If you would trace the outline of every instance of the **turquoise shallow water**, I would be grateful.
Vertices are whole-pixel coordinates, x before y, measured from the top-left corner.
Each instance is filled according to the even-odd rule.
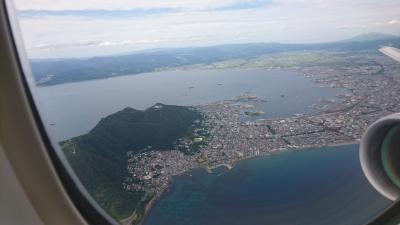
[[[187,174],[175,178],[170,190],[155,206],[145,221],[145,225],[262,225],[270,224],[277,225],[354,225],[363,224],[388,206],[390,202],[377,193],[369,184],[362,173],[358,159],[358,145],[343,146],[288,152],[271,156],[247,160],[238,163],[234,169],[220,176],[207,174],[203,169],[196,169]]]

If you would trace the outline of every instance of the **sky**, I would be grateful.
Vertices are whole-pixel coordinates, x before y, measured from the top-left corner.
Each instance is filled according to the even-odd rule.
[[[310,43],[334,41],[349,38],[366,32],[381,32],[400,36],[400,0],[394,0],[14,0],[14,6],[17,11],[19,24],[26,49],[29,58],[58,58],[87,57],[120,54],[158,48],[167,48],[214,45],[232,43],[271,42],[292,43]]]

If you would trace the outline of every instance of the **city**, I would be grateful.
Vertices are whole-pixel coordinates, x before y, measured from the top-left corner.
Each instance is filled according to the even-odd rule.
[[[297,114],[291,117],[269,119],[247,120],[248,116],[256,115],[260,112],[246,113],[253,108],[252,103],[265,101],[249,93],[245,93],[235,98],[194,107],[204,116],[204,120],[197,124],[198,128],[194,129],[194,134],[179,141],[174,149],[167,151],[160,151],[149,146],[140,154],[127,153],[128,163],[128,171],[131,176],[127,178],[123,185],[124,189],[146,191],[155,195],[149,207],[167,189],[172,177],[187,172],[191,169],[201,167],[212,173],[214,168],[225,166],[229,171],[237,161],[263,155],[267,155],[283,151],[346,144],[357,143],[366,127],[383,116],[400,111],[400,85],[400,67],[394,60],[379,54],[367,54],[362,60],[350,54],[338,53],[345,56],[345,60],[350,61],[345,65],[330,64],[326,65],[295,66],[280,68],[299,71],[305,76],[322,87],[344,88],[345,92],[337,95],[335,99],[322,99],[316,104],[309,106],[317,109],[318,113],[311,115]],[[190,151],[194,143],[199,150]]]

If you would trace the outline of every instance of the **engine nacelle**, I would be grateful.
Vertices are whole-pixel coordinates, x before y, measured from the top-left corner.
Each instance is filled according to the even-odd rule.
[[[374,188],[384,196],[393,201],[399,199],[400,195],[400,113],[396,114],[392,114],[377,121],[370,126],[365,133],[362,138],[360,146],[360,159],[362,168],[367,178]]]

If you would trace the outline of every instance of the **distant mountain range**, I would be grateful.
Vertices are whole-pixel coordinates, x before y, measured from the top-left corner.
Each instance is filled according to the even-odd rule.
[[[370,41],[385,40],[399,38],[399,36],[388,34],[376,32],[369,32],[371,33],[367,33],[356,36],[350,39],[344,40],[348,42],[359,42]]]
[[[179,138],[183,137],[195,121],[202,118],[201,114],[195,110],[189,107],[158,104],[144,111],[136,110],[132,108],[126,108],[104,118],[87,134],[61,142],[61,146],[68,160],[81,181],[99,204],[116,219],[120,219],[131,214],[143,196],[143,193],[125,191],[122,187],[123,179],[128,177],[127,168],[127,151],[137,152],[142,151],[149,146],[159,150],[171,150],[175,141]]]
[[[114,77],[123,75],[153,72],[165,68],[171,68],[196,64],[207,64],[225,60],[256,57],[267,54],[291,51],[320,50],[331,50],[350,51],[373,50],[385,45],[391,45],[396,47],[400,47],[400,37],[396,36],[379,33],[367,33],[350,39],[336,42],[312,44],[297,44],[263,43],[235,44],[190,48],[165,49],[136,53],[125,55],[96,57],[85,59],[34,60],[31,63],[35,81],[39,85],[51,85],[88,80]]]

